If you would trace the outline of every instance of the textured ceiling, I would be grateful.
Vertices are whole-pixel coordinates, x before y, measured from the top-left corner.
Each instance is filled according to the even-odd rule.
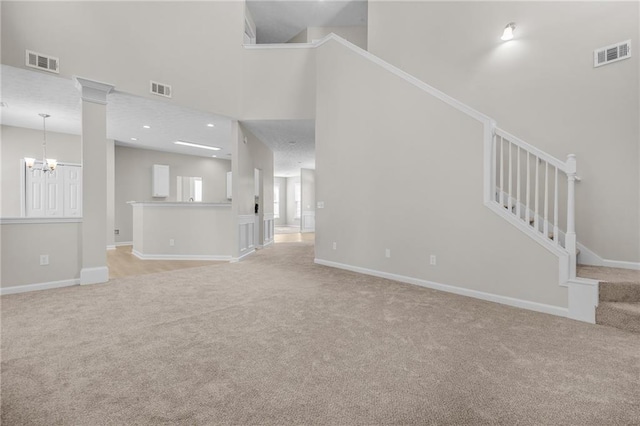
[[[338,26],[362,26],[367,25],[367,0],[359,0],[328,1],[316,0],[301,0],[297,1],[281,0],[248,0],[247,5],[252,15],[256,25],[257,43],[285,43],[307,27]]]
[[[9,106],[0,108],[2,124],[33,129],[42,129],[42,118],[37,115],[41,113],[46,113],[52,115],[47,120],[47,130],[63,133],[80,134],[81,126],[81,103],[79,91],[75,87],[73,81],[42,72],[32,71],[1,65],[1,85],[0,100]]]
[[[107,116],[107,137],[116,141],[120,145],[200,156],[216,155],[220,158],[226,159],[230,158],[231,120],[225,117],[177,106],[165,101],[147,99],[115,91],[108,95]],[[0,99],[9,106],[1,108],[1,124],[36,129],[42,129],[42,120],[37,114],[46,113],[52,115],[47,120],[47,130],[60,133],[81,134],[81,105],[79,92],[72,81],[50,74],[11,67],[3,65]],[[220,152],[175,145],[175,140],[180,140],[220,147]],[[212,128],[206,125],[210,123],[216,126]],[[151,129],[142,128],[147,124]]]
[[[274,175],[282,177],[300,176],[300,168],[315,169],[315,120],[251,120],[240,123],[274,151]]]
[[[116,140],[118,145],[207,157],[213,155],[223,159],[230,159],[232,122],[229,118],[173,105],[169,102],[144,98],[115,91],[108,95],[107,116],[107,138]],[[1,65],[0,100],[9,106],[0,108],[0,124],[42,130],[42,118],[37,115],[44,112],[51,115],[47,120],[47,131],[74,134],[81,134],[81,99],[73,81],[51,74]],[[274,171],[277,176],[298,176],[301,168],[315,169],[315,129],[314,120],[264,120],[241,123],[274,151]],[[220,147],[221,151],[210,151],[197,148],[174,145],[175,140],[180,140]],[[210,123],[215,124],[213,128],[206,126]],[[144,129],[145,124],[151,129]]]

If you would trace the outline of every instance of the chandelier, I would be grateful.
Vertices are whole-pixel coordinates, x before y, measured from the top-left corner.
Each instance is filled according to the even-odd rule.
[[[55,159],[47,158],[46,151],[46,120],[50,115],[42,113],[38,114],[43,120],[43,144],[42,142],[43,158],[42,163],[40,167],[34,167],[36,162],[35,158],[25,157],[24,159],[27,167],[33,171],[37,170],[41,170],[43,172],[53,172],[57,166],[57,160]]]

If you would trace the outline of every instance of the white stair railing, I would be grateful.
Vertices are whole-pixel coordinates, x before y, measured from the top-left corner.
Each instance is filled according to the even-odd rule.
[[[493,188],[493,202],[501,206],[504,213],[516,219],[515,223],[542,243],[553,249],[562,249],[569,254],[569,279],[576,278],[576,262],[575,203],[576,155],[570,154],[564,162],[496,127],[493,137],[492,156],[493,160],[491,177]],[[563,217],[561,213],[566,213],[566,222]]]

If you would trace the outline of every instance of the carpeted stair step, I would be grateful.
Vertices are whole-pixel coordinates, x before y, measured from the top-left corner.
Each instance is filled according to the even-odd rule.
[[[640,333],[640,303],[608,302],[600,302],[596,310],[596,323],[613,327],[633,332]]]
[[[599,283],[599,300],[602,302],[617,302],[640,303],[640,283],[634,282],[605,282],[607,281]]]

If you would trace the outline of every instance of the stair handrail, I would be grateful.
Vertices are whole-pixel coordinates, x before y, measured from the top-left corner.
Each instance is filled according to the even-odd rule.
[[[580,180],[576,175],[576,158],[574,154],[567,155],[567,161],[562,161],[497,127],[496,122],[491,118],[406,72],[335,34],[331,33],[321,39],[308,43],[255,44],[243,45],[246,50],[271,49],[315,49],[330,41],[335,41],[370,61],[378,65],[425,92],[446,103],[483,124],[484,154],[483,193],[485,205],[530,235],[537,241],[560,257],[568,257],[568,266],[561,261],[560,282],[564,283],[576,277],[576,258],[575,209],[575,182]],[[503,207],[499,208],[495,198],[496,185],[495,142],[496,136],[508,139],[515,145],[536,156],[561,171],[567,176],[568,184],[567,215],[567,231],[565,235],[565,247],[560,246],[557,231],[554,244],[549,243],[520,223],[520,218],[516,221],[513,216],[505,213]],[[553,224],[557,228],[557,219]]]
[[[510,144],[559,170],[565,174],[567,179],[567,205],[566,230],[564,238],[564,248],[569,256],[568,279],[574,279],[576,275],[577,253],[577,242],[575,220],[575,184],[577,180],[577,162],[575,154],[569,154],[564,162],[502,129],[495,127],[492,150],[492,160],[497,157],[497,137],[501,138],[499,143],[506,141]],[[498,188],[497,181],[501,180],[500,195],[492,198],[493,202],[506,206],[507,212],[521,219],[520,190],[520,154],[518,150],[517,165],[517,181],[515,214],[512,209],[511,176],[512,171],[511,156],[511,146],[509,146],[509,187],[506,204],[503,198],[504,188],[503,176],[505,165],[493,160],[491,167],[492,194],[496,194]],[[560,241],[558,225],[558,180],[556,171],[554,194],[554,217],[553,222],[554,226],[552,234],[556,248],[560,245]],[[544,210],[543,235],[547,234],[548,175],[545,167]],[[526,206],[528,210],[529,194],[529,165],[527,162]],[[538,213],[537,201],[538,189],[536,180],[535,195],[536,203],[534,221]],[[526,209],[524,223],[529,222],[529,211]],[[533,232],[539,234],[539,228],[535,225]],[[500,157],[502,161],[503,156],[501,144]],[[499,166],[501,170],[501,175],[497,176]],[[543,238],[547,245],[551,244]],[[536,179],[538,177],[536,164]]]

